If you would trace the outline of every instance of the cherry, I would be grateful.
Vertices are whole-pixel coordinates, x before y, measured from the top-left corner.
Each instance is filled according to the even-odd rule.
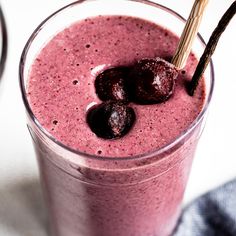
[[[129,132],[132,127],[134,123],[136,118],[134,110],[126,105],[122,102],[118,101],[108,101],[90,108],[87,114],[87,122],[91,130],[99,137],[106,139],[113,139],[122,137]]]
[[[131,94],[132,100],[138,104],[153,104],[163,102],[167,100],[173,93],[175,84],[175,80],[178,75],[178,71],[173,65],[168,62],[164,60],[159,58],[153,59],[143,59],[138,62],[133,68],[130,74],[130,82]]]
[[[98,96],[100,100],[105,101],[111,100],[128,102],[128,98],[127,87],[126,82],[128,74],[128,67],[113,67],[115,68],[110,68],[106,70],[99,74],[98,75],[95,80],[95,89]]]

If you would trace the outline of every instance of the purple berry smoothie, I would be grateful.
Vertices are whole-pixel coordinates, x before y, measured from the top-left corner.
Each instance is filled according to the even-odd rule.
[[[186,83],[191,77],[198,61],[192,53],[189,58],[186,67],[179,73],[174,94],[168,101],[154,105],[142,105],[131,104],[136,113],[137,119],[131,131],[122,138],[114,140],[106,140],[99,138],[91,131],[86,122],[86,112],[91,106],[100,102],[95,92],[94,83],[96,75],[104,69],[116,66],[130,65],[140,59],[159,57],[170,60],[177,46],[178,38],[171,32],[153,23],[137,18],[121,16],[99,16],[76,23],[58,34],[48,42],[38,55],[31,68],[27,91],[31,108],[41,125],[57,140],[70,148],[87,154],[101,156],[96,159],[88,159],[80,165],[72,165],[68,157],[50,150],[37,135],[32,132],[35,143],[45,195],[48,205],[52,228],[55,236],[167,236],[172,231],[178,217],[181,203],[193,156],[200,132],[200,127],[191,132],[183,141],[160,155],[150,155],[149,159],[132,159],[133,156],[149,153],[170,143],[185,131],[196,118],[202,109],[205,98],[205,88],[204,81],[200,83],[194,97],[190,97],[186,91]],[[115,160],[102,161],[106,157],[111,157]],[[119,164],[118,158],[123,159]]]

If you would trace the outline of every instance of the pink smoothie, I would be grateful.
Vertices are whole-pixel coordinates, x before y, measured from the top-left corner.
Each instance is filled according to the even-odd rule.
[[[97,74],[107,68],[122,65],[130,65],[140,59],[159,57],[171,60],[179,39],[171,32],[153,23],[136,18],[113,16],[100,16],[76,23],[58,34],[48,42],[38,55],[32,66],[28,83],[28,97],[32,111],[42,126],[60,142],[73,149],[88,154],[97,155],[102,159],[106,157],[118,158],[131,157],[158,149],[168,144],[188,128],[198,115],[202,109],[205,97],[205,89],[204,82],[200,83],[194,97],[190,97],[186,91],[186,82],[191,78],[197,63],[195,56],[191,54],[185,68],[180,73],[177,79],[174,95],[166,102],[154,105],[142,105],[131,104],[135,111],[137,119],[131,131],[122,138],[114,140],[106,140],[99,138],[91,131],[86,122],[86,112],[94,104],[101,103],[95,92],[94,81]],[[54,234],[58,236],[167,236],[173,228],[179,213],[180,206],[199,133],[199,128],[193,132],[182,142],[161,156],[154,156],[147,161],[128,161],[119,166],[119,160],[104,162],[88,160],[85,166],[71,165],[67,157],[61,166],[54,165],[53,161],[58,154],[52,152],[36,137],[36,151],[38,155],[39,164]]]

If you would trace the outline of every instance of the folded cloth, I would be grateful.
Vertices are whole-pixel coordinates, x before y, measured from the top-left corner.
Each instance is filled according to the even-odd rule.
[[[177,227],[173,236],[236,236],[236,179],[235,179],[213,190],[200,197],[193,202],[185,208],[180,219]]]

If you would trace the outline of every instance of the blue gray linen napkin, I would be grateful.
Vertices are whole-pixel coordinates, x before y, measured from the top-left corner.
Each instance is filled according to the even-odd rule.
[[[235,179],[213,190],[197,199],[184,209],[178,225],[173,236],[236,236],[236,179]]]

